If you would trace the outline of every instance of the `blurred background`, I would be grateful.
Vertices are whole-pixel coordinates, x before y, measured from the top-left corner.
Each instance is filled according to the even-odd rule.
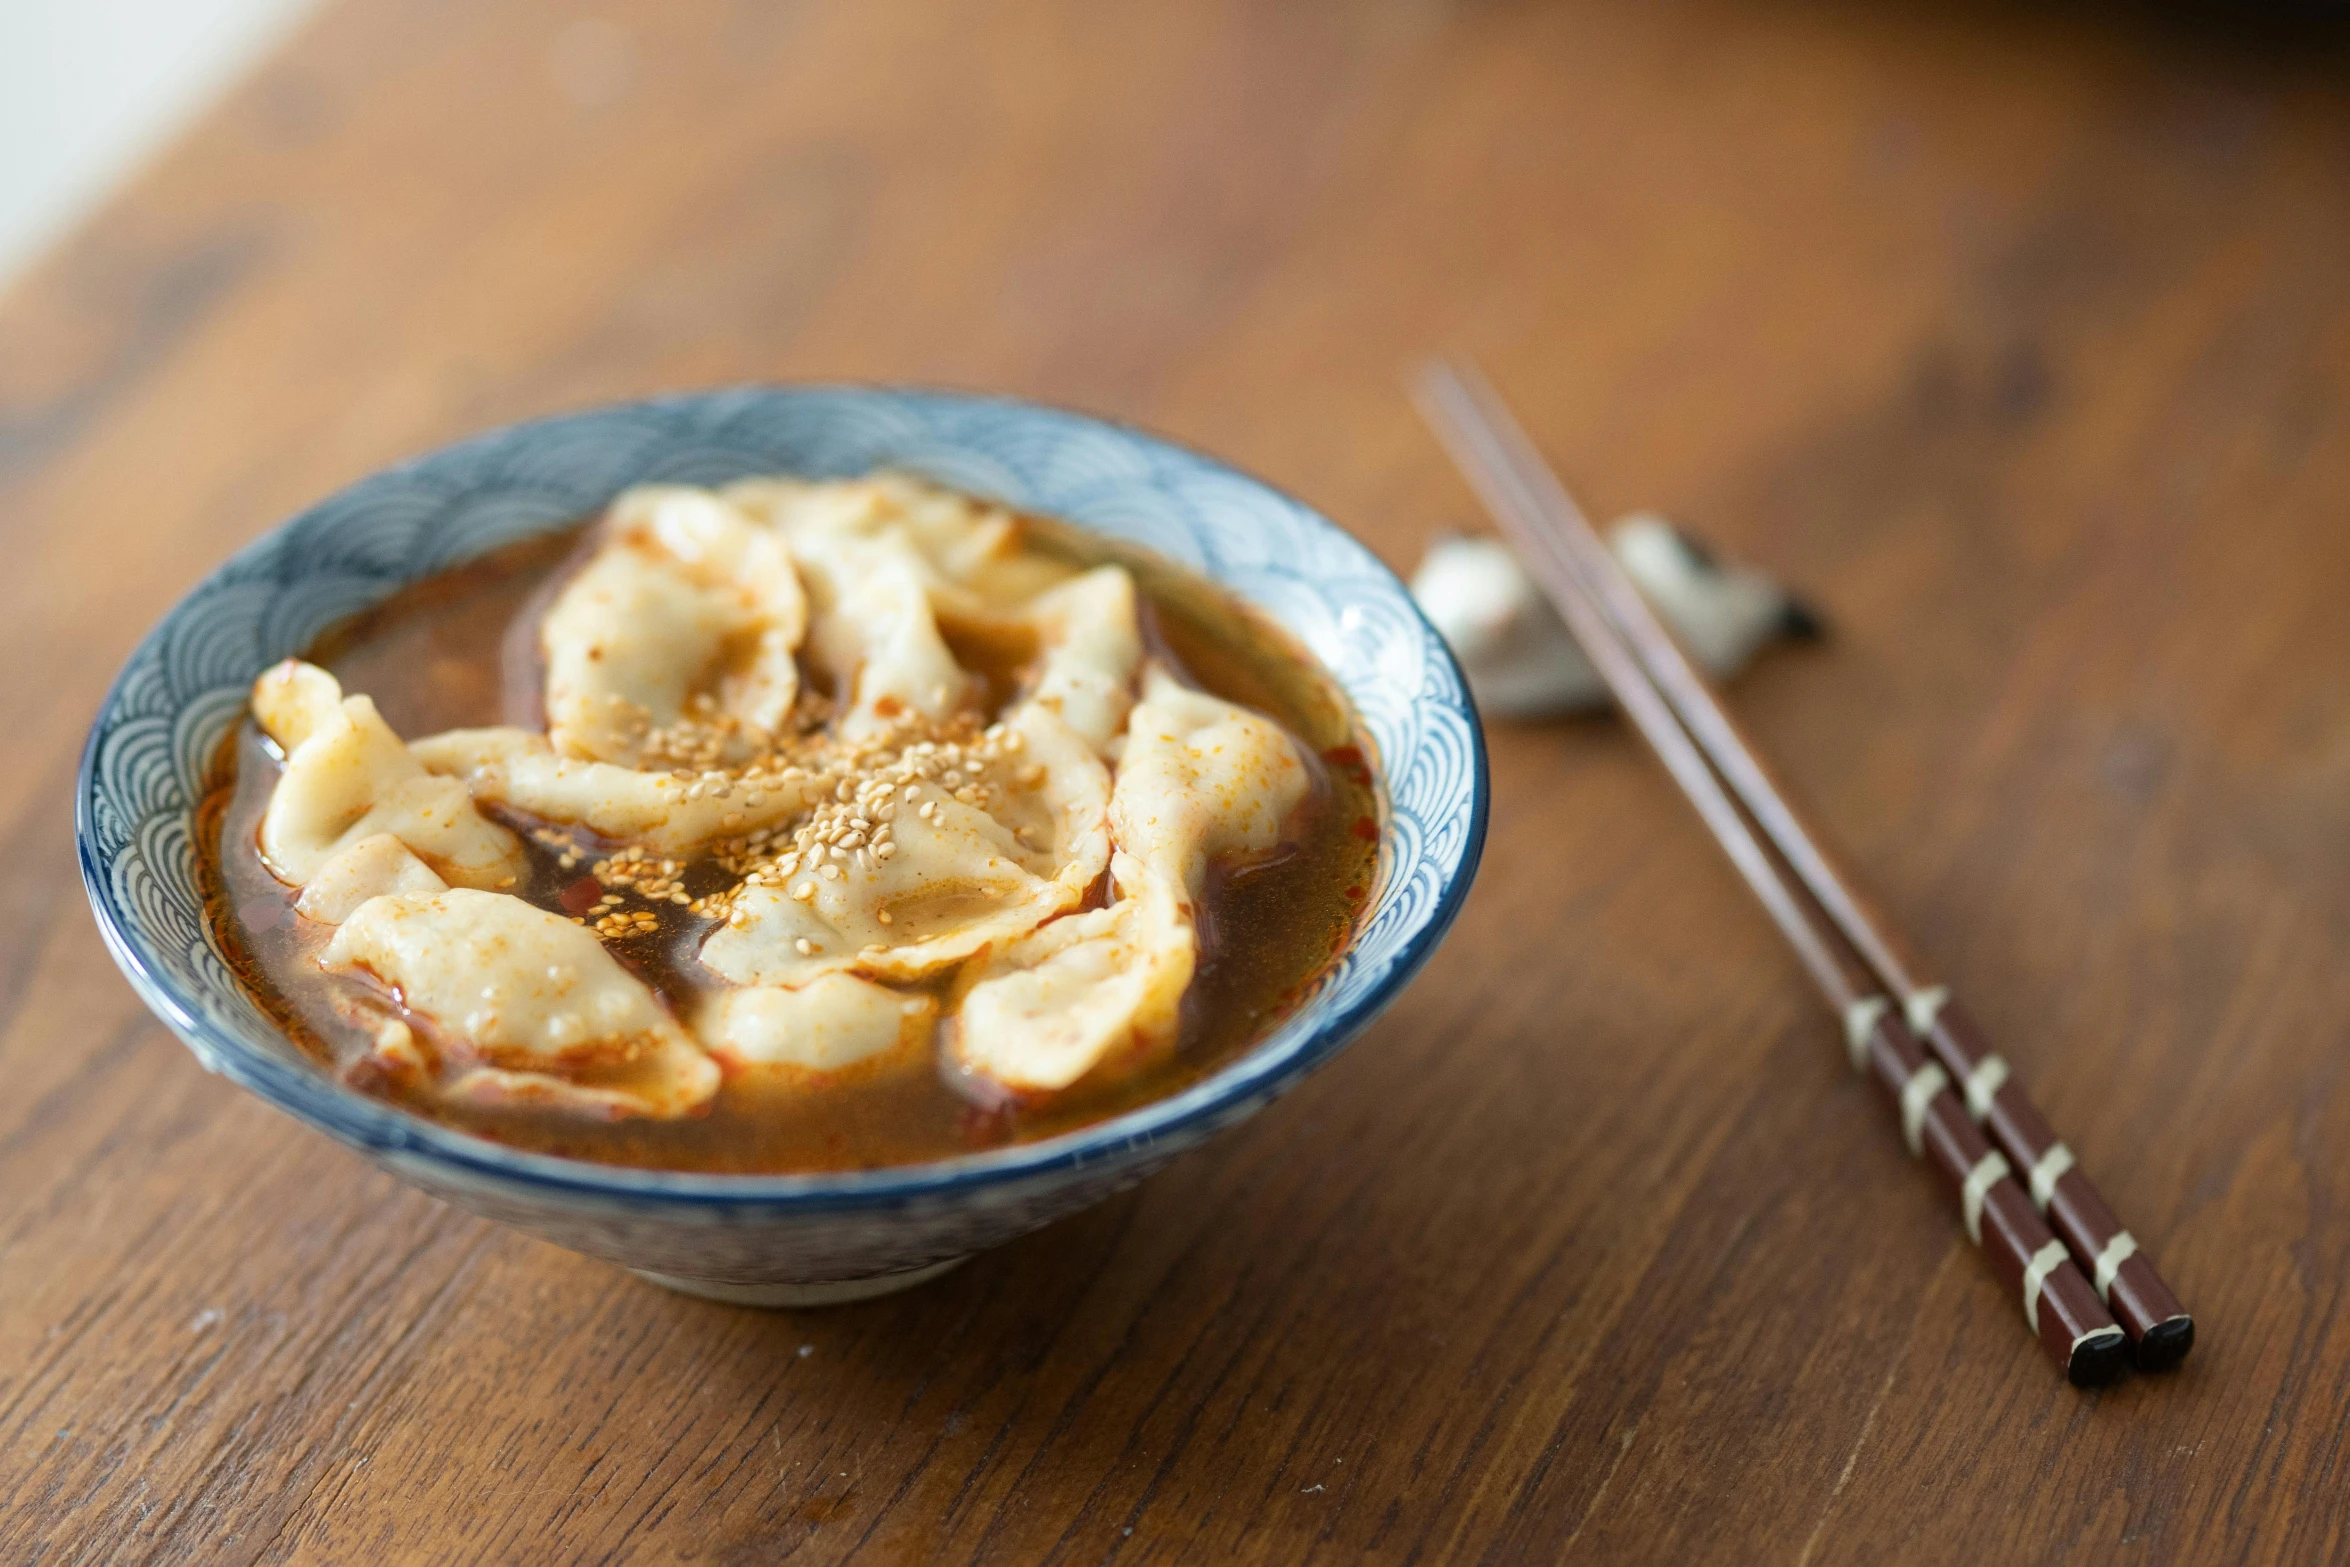
[[[51,238],[88,212],[119,180],[193,118],[319,0],[5,0],[0,5],[0,287]]]

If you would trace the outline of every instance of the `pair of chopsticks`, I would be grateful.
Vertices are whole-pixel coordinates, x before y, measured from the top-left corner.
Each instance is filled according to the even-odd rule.
[[[2131,1360],[2148,1371],[2176,1365],[2193,1345],[2193,1321],[1976,1026],[1795,810],[1770,768],[1656,616],[1489,385],[1473,369],[1439,362],[1422,373],[1416,389],[1425,415],[1615,697],[1703,818],[1843,1023],[1853,1068],[1871,1074],[1893,1102],[1909,1152],[1926,1160],[1957,1202],[1966,1231],[2020,1300],[2027,1324],[2077,1386],[2110,1381]]]

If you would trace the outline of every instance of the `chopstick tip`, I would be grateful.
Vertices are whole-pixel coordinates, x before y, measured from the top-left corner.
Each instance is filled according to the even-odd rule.
[[[2164,1371],[2177,1367],[2192,1349],[2195,1336],[2193,1317],[2183,1313],[2149,1327],[2135,1347],[2134,1359],[2138,1370],[2152,1372]]]
[[[2066,1369],[2067,1380],[2076,1387],[2089,1388],[2104,1386],[2120,1378],[2129,1367],[2128,1341],[2119,1326],[2111,1326],[2082,1335],[2073,1345]]]

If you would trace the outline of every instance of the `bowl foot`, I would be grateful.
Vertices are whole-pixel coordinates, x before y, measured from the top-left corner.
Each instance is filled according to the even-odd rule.
[[[937,1278],[968,1259],[960,1256],[917,1268],[872,1275],[856,1279],[809,1283],[742,1283],[675,1276],[641,1269],[632,1271],[652,1283],[677,1292],[731,1304],[766,1308],[793,1309],[850,1303],[901,1291]]]

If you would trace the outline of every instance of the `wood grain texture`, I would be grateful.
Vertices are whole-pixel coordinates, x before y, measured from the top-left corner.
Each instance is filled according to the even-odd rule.
[[[2334,53],[2248,54],[2132,21],[1788,3],[912,4],[347,0],[0,304],[0,729],[14,745],[0,788],[0,1561],[675,1561],[2315,1561],[2350,1553],[2350,677],[2350,100]],[[1451,345],[1477,354],[1595,508],[1659,507],[1802,585],[1834,618],[1832,642],[1770,657],[1734,692],[1741,711],[1953,979],[2200,1320],[2187,1368],[2085,1397],[2058,1380],[1842,1058],[1833,1026],[1681,802],[1612,722],[1496,730],[1493,851],[1456,935],[1399,1005],[1336,1065],[1246,1128],[1132,1193],[897,1299],[770,1316],[684,1300],[429,1202],[205,1075],[131,999],[80,906],[65,805],[83,727],[135,636],[217,558],[299,504],[388,460],[497,421],[645,391],[761,377],[853,377],[995,387],[1130,418],[1227,455],[1327,509],[1399,565],[1474,510],[1399,390],[1403,367]]]

